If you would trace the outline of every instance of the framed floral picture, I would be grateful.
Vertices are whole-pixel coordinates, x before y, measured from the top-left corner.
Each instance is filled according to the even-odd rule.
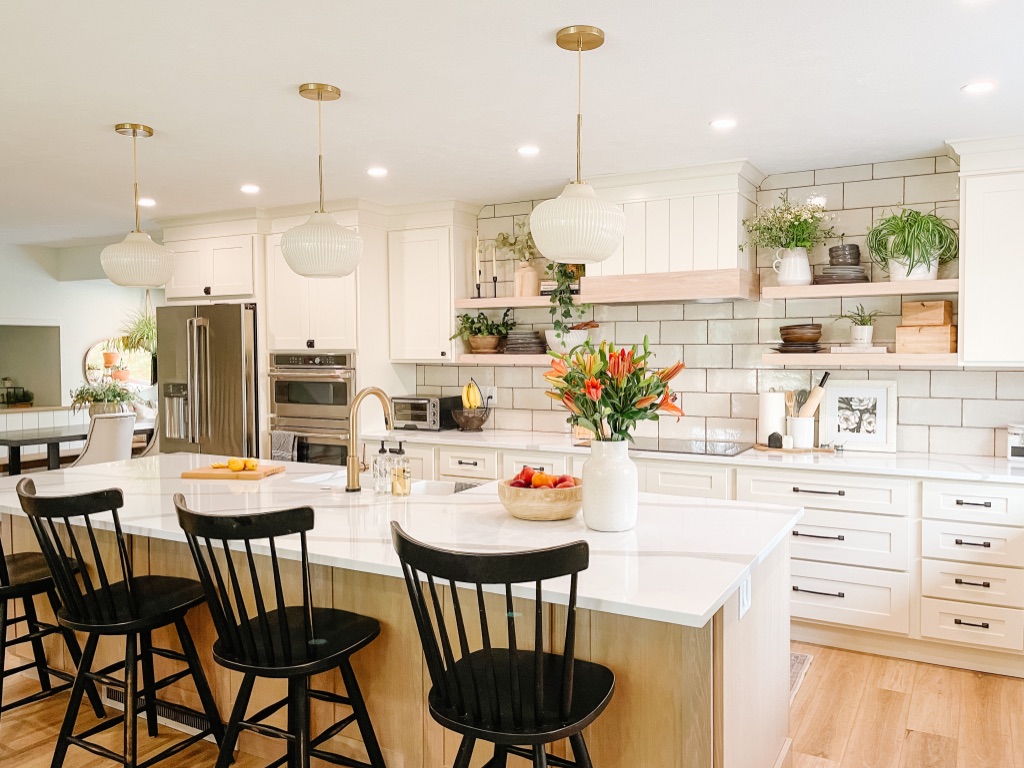
[[[889,452],[895,452],[897,443],[896,434],[897,412],[896,381],[844,380],[830,380],[826,386],[819,419],[819,445],[841,446],[845,450]]]

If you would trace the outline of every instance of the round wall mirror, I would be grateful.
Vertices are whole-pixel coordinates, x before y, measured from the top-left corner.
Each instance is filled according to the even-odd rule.
[[[88,383],[98,383],[108,372],[112,378],[143,387],[154,384],[153,355],[147,350],[123,351],[121,343],[123,337],[112,337],[95,342],[86,353],[83,363],[83,375]]]

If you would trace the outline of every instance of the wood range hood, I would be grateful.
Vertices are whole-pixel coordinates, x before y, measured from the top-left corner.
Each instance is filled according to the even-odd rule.
[[[622,304],[737,300],[756,301],[760,299],[759,275],[744,269],[735,268],[681,272],[584,277],[581,281],[580,300],[585,303],[604,304]]]

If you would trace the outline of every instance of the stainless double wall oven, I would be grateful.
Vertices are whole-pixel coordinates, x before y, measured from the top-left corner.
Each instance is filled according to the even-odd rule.
[[[295,458],[299,461],[344,466],[349,455],[348,434],[351,401],[355,394],[355,359],[353,353],[272,353],[270,362],[271,430],[295,434]]]

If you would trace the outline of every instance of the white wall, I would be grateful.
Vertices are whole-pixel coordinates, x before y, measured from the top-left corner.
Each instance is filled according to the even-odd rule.
[[[105,280],[73,281],[58,281],[61,259],[55,249],[0,244],[0,325],[60,325],[62,403],[69,404],[68,392],[83,381],[82,363],[85,353],[94,342],[119,332],[128,312],[142,309],[144,305],[144,290],[119,287]]]

